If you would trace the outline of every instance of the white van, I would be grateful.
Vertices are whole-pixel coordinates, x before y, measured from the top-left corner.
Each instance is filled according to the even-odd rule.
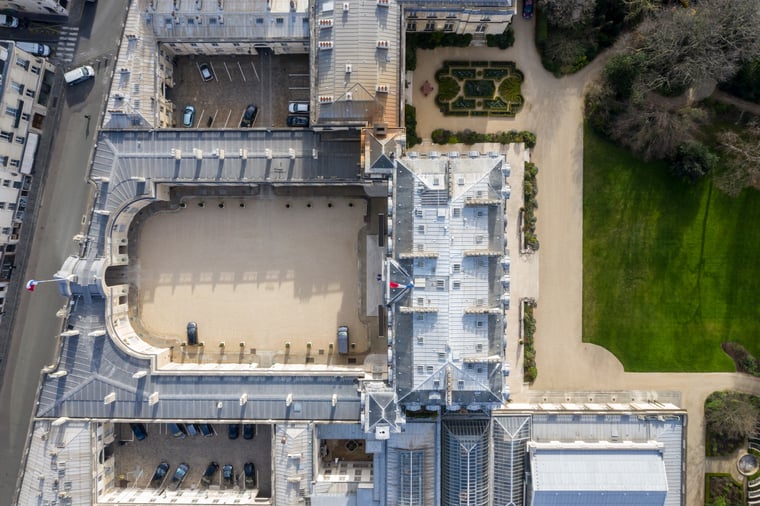
[[[85,65],[80,67],[76,68],[65,73],[64,76],[66,83],[70,85],[76,84],[86,80],[94,76],[95,72],[92,66]]]
[[[23,50],[33,55],[46,57],[50,55],[51,51],[50,47],[48,45],[34,42],[16,42],[15,44],[18,48]]]

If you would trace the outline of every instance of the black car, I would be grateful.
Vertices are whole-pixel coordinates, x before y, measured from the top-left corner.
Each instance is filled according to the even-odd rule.
[[[233,440],[238,438],[239,434],[240,427],[239,424],[229,424],[228,427],[228,438]]]
[[[208,486],[210,483],[214,475],[218,471],[219,467],[218,463],[212,461],[208,466],[205,471],[201,479],[202,484]]]
[[[147,436],[146,427],[141,423],[130,423],[130,426],[134,435],[137,440],[144,440]]]
[[[222,471],[223,480],[225,485],[232,485],[234,480],[234,470],[232,464],[225,464]]]
[[[169,463],[163,460],[157,467],[151,480],[151,483],[157,483],[155,482],[161,483],[167,474],[170,467]]]
[[[196,322],[190,321],[187,325],[187,345],[197,345],[198,341],[198,326]]]
[[[249,440],[253,439],[256,433],[255,426],[254,424],[244,424],[243,427],[243,435],[244,439]]]
[[[257,482],[256,478],[255,467],[252,462],[248,462],[244,464],[245,485],[245,489],[251,489],[256,487]]]
[[[255,121],[257,114],[258,110],[257,106],[253,104],[249,104],[245,110],[244,114],[241,121],[240,126],[241,128],[245,128],[252,127]]]
[[[309,118],[306,116],[289,115],[286,119],[287,126],[292,127],[309,127]]]

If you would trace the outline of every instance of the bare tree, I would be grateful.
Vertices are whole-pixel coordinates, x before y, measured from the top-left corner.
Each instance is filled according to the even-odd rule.
[[[709,431],[732,440],[741,440],[752,434],[760,417],[760,411],[749,396],[735,392],[717,392],[710,395],[705,403],[705,418]]]
[[[724,131],[717,137],[723,153],[723,164],[726,170],[716,177],[715,182],[718,188],[730,195],[738,195],[744,188],[751,187],[760,189],[760,124],[753,122],[745,127],[741,132],[733,131]]]
[[[585,23],[590,21],[596,6],[597,0],[538,0],[538,5],[546,12],[547,20],[550,25],[561,27],[569,27]]]
[[[649,101],[643,101],[632,105],[613,119],[611,129],[611,136],[645,159],[659,159],[672,158],[677,152],[678,146],[693,140],[700,124],[704,119],[706,115],[702,109],[687,107],[675,110],[669,110]]]
[[[760,50],[760,43],[756,34],[760,31],[760,3],[755,0],[711,0],[698,3],[695,7],[664,10],[659,16],[646,19],[640,27],[636,41],[637,50],[645,63],[644,81],[649,89],[679,89],[688,87],[701,80],[712,79],[721,82],[733,76],[741,63],[754,57]]]
[[[662,8],[662,0],[622,0],[626,8],[626,18],[628,20],[655,13]]]

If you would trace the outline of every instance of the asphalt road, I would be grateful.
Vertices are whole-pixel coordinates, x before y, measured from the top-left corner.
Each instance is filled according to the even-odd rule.
[[[60,87],[56,111],[51,111],[44,127],[43,137],[52,136],[53,140],[47,161],[38,153],[35,169],[35,184],[39,184],[40,174],[47,170],[46,182],[37,200],[37,217],[32,246],[25,273],[14,273],[26,279],[49,279],[60,267],[67,256],[77,252],[77,244],[71,239],[81,231],[84,214],[89,206],[91,187],[85,182],[97,128],[102,113],[126,12],[127,0],[111,0],[88,5],[69,22],[74,25],[81,18],[77,55],[72,65],[92,64],[98,73],[94,79],[72,87]],[[11,504],[40,376],[40,370],[54,359],[56,339],[63,322],[55,313],[67,301],[58,295],[55,283],[39,285],[34,293],[23,292],[17,301],[15,321],[0,393],[0,504]],[[62,72],[59,68],[58,79],[62,80]],[[54,121],[57,112],[59,121]]]

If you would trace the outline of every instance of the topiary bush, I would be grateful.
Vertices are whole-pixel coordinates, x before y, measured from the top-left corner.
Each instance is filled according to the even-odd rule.
[[[441,78],[438,82],[438,92],[437,99],[439,102],[444,101],[449,101],[455,98],[460,92],[460,86],[457,80],[451,77],[446,76]]]

